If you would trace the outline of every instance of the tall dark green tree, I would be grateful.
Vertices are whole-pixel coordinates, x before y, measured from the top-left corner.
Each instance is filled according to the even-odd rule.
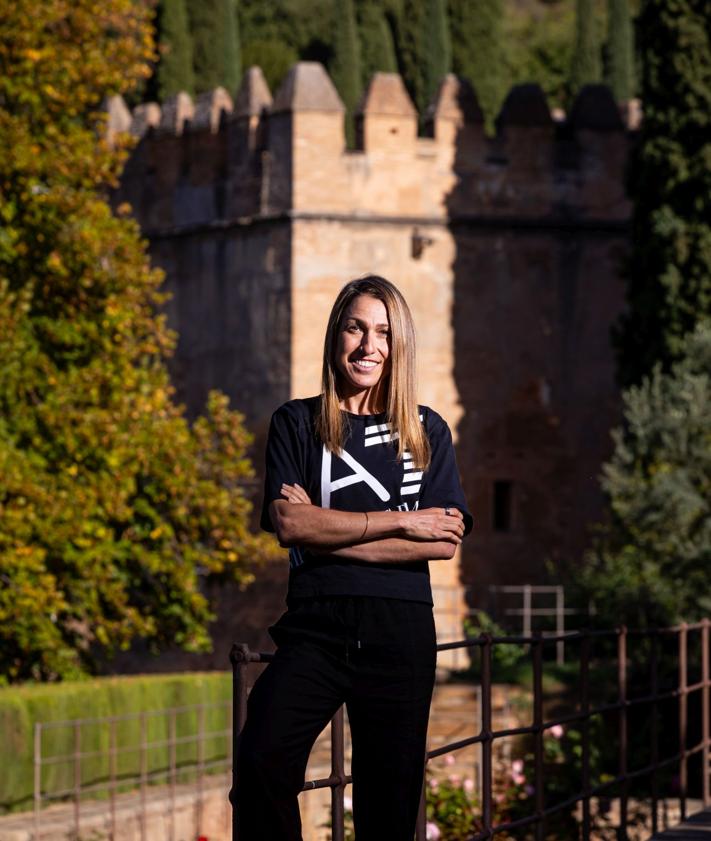
[[[611,513],[584,565],[571,570],[574,580],[595,603],[599,623],[608,627],[623,622],[633,627],[673,624],[682,620],[695,621],[708,614],[711,607],[708,579],[711,563],[711,321],[700,322],[682,341],[680,359],[673,364],[671,373],[663,373],[660,364],[637,386],[632,386],[623,393],[624,426],[614,431],[614,453],[603,469],[602,485]]]
[[[630,99],[634,96],[634,51],[633,30],[629,4],[629,0],[608,0],[608,19],[607,38],[605,50],[605,80],[611,89],[615,98],[618,102]]]
[[[222,85],[233,95],[241,79],[241,63],[239,31],[235,0],[188,0],[188,13],[190,28],[193,40],[193,56],[196,93],[208,91]]]
[[[189,29],[188,15],[185,0],[162,0],[158,9],[158,27],[161,55],[157,70],[157,93],[161,101],[181,91],[193,94],[195,81],[193,67],[193,44]]]
[[[448,5],[452,43],[452,66],[455,73],[469,80],[474,87],[487,123],[491,127],[504,98],[506,84],[504,64],[505,59],[504,38],[504,15],[503,0],[482,0],[475,4],[467,0],[450,0]]]
[[[633,202],[631,254],[626,266],[627,310],[613,330],[619,380],[622,385],[639,382],[658,360],[667,371],[680,353],[684,337],[702,317],[711,313],[711,35],[706,0],[644,0],[639,14],[637,30],[642,60],[641,96],[644,112],[641,134],[632,157],[628,177],[628,190]]]
[[[407,88],[422,118],[440,80],[451,68],[451,42],[445,4],[444,0],[403,0],[397,24],[397,47],[400,70]]]
[[[360,60],[360,48],[358,31],[353,4],[353,0],[337,0],[337,12],[334,16],[333,57],[329,69],[335,85],[346,107],[346,135],[348,147],[353,147],[355,135],[353,120],[353,112],[362,92],[362,80]]]
[[[446,4],[445,0],[424,0],[425,9],[424,24],[425,28],[422,39],[424,46],[424,82],[425,108],[432,99],[442,78],[451,71],[452,61],[452,48]]]
[[[376,71],[397,72],[397,64],[393,34],[383,5],[377,0],[363,0],[358,4],[357,13],[361,59],[361,79],[364,88]]]
[[[600,82],[602,76],[601,67],[600,45],[597,30],[594,6],[593,0],[576,0],[575,43],[572,55],[570,73],[570,88],[572,95],[576,94],[584,84]]]

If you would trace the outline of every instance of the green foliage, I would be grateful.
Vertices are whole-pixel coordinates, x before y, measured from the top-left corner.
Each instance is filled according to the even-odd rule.
[[[333,0],[272,0],[268,4],[262,0],[239,0],[238,9],[241,40],[243,47],[256,40],[278,41],[288,49],[295,51],[301,60],[316,60],[328,65],[332,54],[330,42],[332,36],[334,5]]]
[[[583,85],[601,81],[601,67],[600,44],[593,0],[576,0],[575,38],[570,69],[570,86],[571,92],[574,96]]]
[[[645,107],[640,139],[633,153],[629,169],[628,190],[633,204],[631,253],[625,267],[628,308],[613,333],[620,384],[638,383],[659,360],[666,371],[682,352],[685,334],[692,330],[699,319],[711,314],[711,36],[708,24],[708,5],[702,0],[644,0],[638,19],[637,34],[642,57],[641,98]]]
[[[50,685],[27,685],[0,689],[0,761],[5,768],[12,766],[13,773],[0,775],[0,813],[31,809],[33,792],[33,735],[35,722],[56,722],[79,718],[113,716],[129,713],[228,701],[231,693],[231,672],[214,672],[173,675],[104,678]],[[109,727],[92,723],[81,726],[81,744],[84,751],[100,751],[102,755],[82,761],[82,784],[87,785],[108,779]],[[42,742],[43,757],[72,754],[74,747],[74,728],[57,726],[44,730]],[[42,770],[42,790],[48,794],[73,788],[73,767],[71,763],[51,763]],[[140,740],[140,720],[132,717],[117,724],[117,743],[123,746],[138,745]],[[118,775],[135,776],[141,771],[139,751],[126,751],[118,755]],[[205,710],[205,732],[225,730],[229,709],[213,707]],[[147,718],[149,740],[162,742],[170,736],[168,716]],[[168,768],[170,750],[166,744],[149,749],[147,758],[150,771]],[[195,734],[197,730],[195,711],[176,714],[176,734],[179,738]],[[228,747],[224,737],[206,740],[206,758],[225,758]],[[195,741],[178,744],[176,755],[178,765],[196,762],[196,745]]]
[[[361,61],[361,82],[364,89],[373,75],[378,71],[389,72],[397,72],[397,65],[394,41],[390,23],[382,4],[376,0],[361,0],[356,9],[358,21]]]
[[[190,29],[193,41],[193,57],[195,80],[195,89],[197,93],[209,91],[221,85],[233,96],[241,77],[241,64],[239,30],[235,0],[187,0],[187,5]]]
[[[424,0],[425,11],[424,16],[424,31],[422,35],[424,66],[424,108],[420,111],[421,115],[433,98],[441,81],[451,69],[452,61],[452,48],[449,27],[449,21],[446,9],[445,0]]]
[[[245,69],[256,64],[261,68],[270,90],[274,92],[284,79],[292,65],[298,62],[299,58],[298,54],[294,48],[275,39],[259,39],[246,42],[242,50]]]
[[[158,97],[162,101],[182,91],[193,94],[195,82],[193,67],[193,45],[189,30],[186,0],[162,0],[159,9],[159,37],[161,48],[161,57],[156,71]]]
[[[551,107],[567,108],[569,98],[569,72],[572,59],[575,20],[573,3],[568,2],[553,2],[542,6],[535,12],[513,14],[509,5],[504,20],[504,39],[505,51],[502,86],[504,94],[515,84],[537,82],[542,88]]]
[[[449,32],[449,25],[443,0],[403,0],[401,10],[397,19],[397,35],[396,42],[399,66],[406,86],[422,119],[440,81],[451,68],[451,42]]]
[[[512,635],[499,625],[483,610],[476,610],[474,620],[467,618],[463,621],[465,637],[476,636],[483,634],[488,634],[494,637],[503,637]],[[525,649],[523,645],[515,644],[493,644],[492,649],[492,663],[504,669],[510,669],[516,666],[525,656]]]
[[[362,94],[362,81],[360,61],[360,49],[358,33],[352,0],[338,0],[338,13],[333,15],[334,25],[333,40],[333,56],[330,66],[330,75],[346,107],[346,137],[348,148],[354,148],[355,130],[353,120],[353,112]]]
[[[608,14],[607,39],[605,51],[605,80],[611,89],[615,98],[618,102],[630,99],[634,96],[634,51],[632,23],[629,5],[629,0],[608,0]]]
[[[111,212],[104,193],[116,180],[130,140],[119,136],[113,149],[102,138],[101,100],[146,76],[153,51],[146,6],[138,0],[78,0],[74,3],[17,1],[7,10],[0,38],[0,143],[7,152],[0,159],[0,451],[0,674],[7,680],[67,678],[95,668],[95,657],[126,647],[138,636],[154,648],[173,643],[190,650],[210,648],[206,625],[212,616],[197,573],[228,576],[246,585],[254,577],[246,569],[248,559],[264,557],[272,543],[251,534],[246,525],[252,508],[244,489],[253,472],[245,453],[250,440],[239,414],[229,410],[225,396],[211,393],[206,415],[190,427],[174,400],[166,366],[176,339],[157,310],[166,298],[159,290],[163,274],[151,267],[135,220]]]
[[[450,0],[448,6],[452,39],[452,65],[454,73],[469,80],[474,87],[489,130],[493,128],[495,118],[499,111],[505,95],[505,78],[504,13],[503,0],[487,0],[474,4],[466,0]]]
[[[625,623],[632,627],[667,625],[683,620],[694,621],[711,611],[707,577],[711,566],[711,327],[707,321],[685,340],[683,358],[674,364],[672,373],[663,373],[660,365],[638,386],[633,386],[624,393],[624,427],[613,431],[615,450],[604,468],[602,483],[611,510],[611,521],[602,528],[582,570],[575,571],[577,580],[596,605],[598,622],[610,626]]]

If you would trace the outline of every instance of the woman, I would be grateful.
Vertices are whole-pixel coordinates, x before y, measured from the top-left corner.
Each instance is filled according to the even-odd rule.
[[[435,676],[436,643],[428,560],[449,560],[473,523],[459,481],[450,431],[438,413],[416,403],[414,327],[407,303],[394,285],[380,276],[369,276],[349,282],[339,293],[329,319],[325,342],[321,396],[284,403],[273,415],[267,444],[265,489],[261,525],[291,550],[286,612],[268,630],[278,647],[274,658],[258,678],[248,698],[248,713],[238,752],[232,798],[240,841],[299,841],[302,837],[297,795],[302,789],[311,745],[342,703],[346,703],[351,733],[354,825],[357,841],[412,841],[424,774],[427,724]]]

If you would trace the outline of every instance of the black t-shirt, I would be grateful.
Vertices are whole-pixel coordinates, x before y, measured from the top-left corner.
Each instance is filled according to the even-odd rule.
[[[425,472],[414,469],[411,457],[406,453],[403,462],[397,461],[397,446],[390,433],[385,414],[360,415],[344,412],[347,422],[343,452],[338,456],[327,450],[315,432],[315,419],[321,397],[287,401],[272,416],[266,450],[265,489],[261,517],[261,528],[274,533],[269,510],[270,501],[284,498],[280,492],[282,483],[302,485],[315,505],[346,511],[414,510],[435,507],[456,507],[464,514],[465,534],[471,530],[473,522],[461,487],[450,430],[442,417],[427,406],[419,406],[420,417],[431,445],[431,465]],[[299,547],[291,547],[287,605],[291,599],[324,595],[363,595],[396,598],[433,604],[427,561],[377,563],[313,554]]]

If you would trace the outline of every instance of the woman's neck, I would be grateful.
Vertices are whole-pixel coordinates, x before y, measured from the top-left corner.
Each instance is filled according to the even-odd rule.
[[[353,414],[378,414],[384,412],[386,408],[386,400],[384,390],[378,386],[370,389],[350,394],[343,394],[339,395],[339,407],[343,410]]]

